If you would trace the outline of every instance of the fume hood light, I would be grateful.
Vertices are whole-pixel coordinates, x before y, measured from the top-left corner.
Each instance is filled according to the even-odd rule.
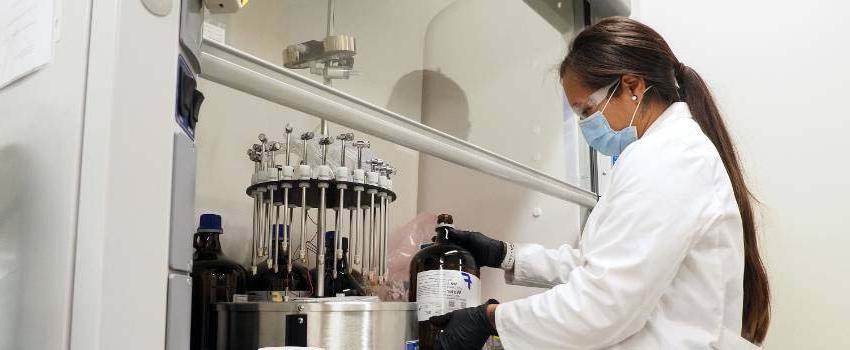
[[[309,68],[310,62],[320,59],[324,53],[324,43],[316,40],[312,40],[288,46],[283,52],[284,66],[291,69],[298,69]]]
[[[230,13],[234,13],[238,11],[245,6],[246,6],[249,0],[204,0],[204,4],[211,13],[216,14]]]
[[[313,40],[288,46],[283,52],[284,67],[292,69],[300,69],[309,68],[311,73],[323,76],[326,80],[337,79],[348,79],[352,73],[356,51],[356,41],[353,36],[342,34],[327,36],[323,41]]]

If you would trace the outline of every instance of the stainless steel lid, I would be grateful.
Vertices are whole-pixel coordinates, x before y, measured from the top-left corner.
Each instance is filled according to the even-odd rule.
[[[374,311],[417,311],[417,304],[410,302],[381,302],[359,301],[325,301],[304,300],[300,301],[278,302],[235,302],[221,303],[217,304],[218,311],[233,312],[282,312],[286,313],[290,312],[294,313],[315,312],[351,312]]]

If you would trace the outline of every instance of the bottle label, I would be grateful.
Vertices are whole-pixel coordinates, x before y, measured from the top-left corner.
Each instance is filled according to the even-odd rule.
[[[452,311],[468,307],[481,305],[481,288],[479,278],[469,273],[455,270],[431,270],[417,273],[416,297],[418,321],[427,321],[430,317],[442,315]]]

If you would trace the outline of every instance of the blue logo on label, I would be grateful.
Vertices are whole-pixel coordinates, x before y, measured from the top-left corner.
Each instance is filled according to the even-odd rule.
[[[471,285],[472,283],[471,276],[470,274],[465,272],[461,272],[463,279],[467,284],[469,290],[471,290]]]
[[[412,341],[407,341],[405,345],[405,350],[419,350],[419,342],[418,340],[414,340]]]

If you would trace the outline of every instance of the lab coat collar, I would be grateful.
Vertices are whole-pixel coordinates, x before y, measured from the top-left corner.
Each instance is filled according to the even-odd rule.
[[[664,127],[664,125],[669,123],[674,120],[685,118],[692,118],[688,105],[684,102],[674,102],[651,124],[642,137],[649,135]]]

